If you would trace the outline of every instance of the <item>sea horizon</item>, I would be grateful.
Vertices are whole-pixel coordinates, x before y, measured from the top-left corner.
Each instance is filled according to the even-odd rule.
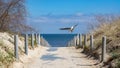
[[[41,38],[42,37],[49,43],[51,47],[66,47],[68,43],[68,42],[74,38],[74,36],[78,35],[76,34],[41,34]]]

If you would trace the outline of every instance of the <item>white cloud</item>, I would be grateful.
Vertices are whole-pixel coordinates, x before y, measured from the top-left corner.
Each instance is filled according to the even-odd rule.
[[[57,15],[59,16],[51,15],[49,17],[49,15],[37,17],[38,18],[28,18],[28,22],[37,23],[73,23],[71,22],[80,23],[89,22],[93,20],[93,17],[91,16],[85,16],[87,15],[83,16],[85,15],[81,13],[77,13],[74,15],[65,15],[61,16]]]
[[[85,15],[83,13],[79,12],[74,15],[79,16]]]

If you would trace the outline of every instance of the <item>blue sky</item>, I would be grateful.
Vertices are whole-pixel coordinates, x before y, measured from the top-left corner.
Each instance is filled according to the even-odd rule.
[[[26,3],[28,14],[29,12],[28,19],[28,24],[29,24],[34,27],[35,27],[36,30],[42,33],[70,33],[67,31],[60,31],[59,28],[62,27],[69,27],[75,24],[79,23],[79,24],[73,33],[84,33],[88,31],[88,23],[93,22],[91,21],[95,21],[93,19],[93,15],[96,14],[119,14],[120,12],[120,0],[27,0]]]

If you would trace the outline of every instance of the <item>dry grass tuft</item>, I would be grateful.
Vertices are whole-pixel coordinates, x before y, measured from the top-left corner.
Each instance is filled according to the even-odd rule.
[[[112,57],[107,59],[109,60],[106,61],[106,65],[107,64],[111,63],[111,68],[113,63],[114,65],[115,63],[115,68],[120,68],[120,52],[119,54],[120,50],[120,19],[119,19],[115,21],[114,21],[111,23],[102,23],[99,28],[93,31],[95,33],[93,33],[95,41],[94,39],[95,44],[94,42],[95,46],[94,44],[95,50],[94,51],[96,55],[96,52],[99,52],[101,49],[102,41],[101,43],[102,37],[103,36],[105,35],[107,38],[106,42],[107,40],[107,54],[108,54]],[[97,53],[98,54],[100,53]]]

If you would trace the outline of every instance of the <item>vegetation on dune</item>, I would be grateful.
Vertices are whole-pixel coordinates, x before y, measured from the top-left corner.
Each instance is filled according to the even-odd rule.
[[[14,35],[12,34],[19,34],[18,43],[18,54],[21,55],[25,54],[25,50],[24,50],[25,48],[24,39],[21,35],[22,33],[33,32],[36,30],[34,29],[26,23],[27,13],[25,3],[26,0],[0,0],[0,68],[9,68],[9,64],[10,65],[15,61],[14,46]],[[40,44],[44,45],[49,46],[48,42],[45,40],[43,39],[45,38],[40,38],[42,43]],[[31,46],[31,39],[29,36],[28,41],[28,48],[30,49],[34,49]],[[37,43],[36,42],[38,41],[34,40],[34,44],[36,48],[37,47]]]
[[[4,32],[15,33],[20,33],[33,30],[33,28],[29,26],[25,23],[27,14],[26,10],[25,1],[26,0],[0,0],[0,32]]]
[[[6,33],[0,33],[0,67],[4,66],[2,67],[5,68],[11,64],[11,63],[15,61],[14,48],[14,36],[10,34]],[[18,48],[19,46],[19,54],[23,54],[24,52],[24,44],[23,40],[25,39],[21,38],[21,40],[19,37],[18,42],[19,40],[18,44],[19,42]]]
[[[93,55],[95,58],[95,54],[99,55],[98,58],[101,54],[102,40],[102,36],[106,36],[107,38],[106,42],[107,44],[106,46],[107,50],[107,54],[111,57],[109,58],[105,58],[107,59],[105,63],[108,63],[106,64],[110,63],[110,66],[114,68],[120,68],[120,18],[118,17],[115,18],[113,17],[109,20],[106,19],[108,18],[104,19],[106,17],[102,17],[102,19],[100,18],[98,18],[99,24],[100,25],[94,26],[95,25],[91,26],[97,29],[93,29],[92,27],[93,31],[91,32],[94,36],[94,48]],[[87,44],[88,47],[90,44],[89,42],[91,41],[88,39]],[[88,51],[88,48],[87,49]]]
[[[14,53],[14,36],[12,34],[18,33],[20,34],[24,32],[28,32],[27,31],[29,32],[35,30],[30,26],[29,26],[25,23],[26,21],[27,13],[25,4],[25,0],[0,0],[0,67],[2,66],[6,66],[2,68],[4,68],[9,65],[15,60]],[[19,35],[19,54],[23,54],[24,52],[24,44],[23,39],[24,41],[23,37],[20,37]]]

